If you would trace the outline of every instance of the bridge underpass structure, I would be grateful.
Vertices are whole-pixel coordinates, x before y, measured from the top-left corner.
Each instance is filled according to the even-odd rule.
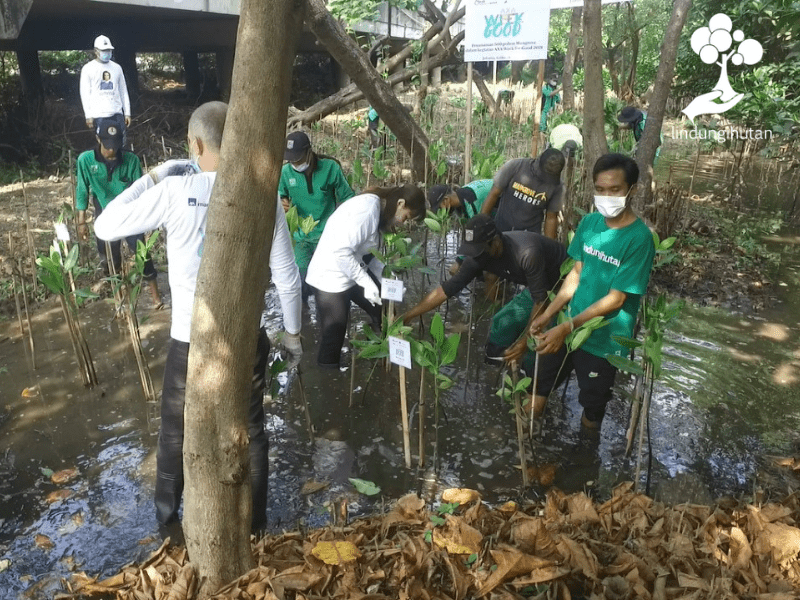
[[[239,14],[239,0],[0,0],[0,50],[16,51],[25,102],[39,101],[43,95],[38,52],[50,50],[91,50],[96,35],[108,35],[115,48],[115,60],[123,69],[131,98],[135,101],[139,98],[136,54],[143,52],[179,52],[183,57],[188,97],[197,97],[200,93],[199,53],[215,53],[220,94],[224,100],[229,96]],[[378,19],[355,26],[355,36],[386,36],[386,44],[397,46],[421,37],[426,27],[424,20],[417,13],[389,7],[385,3],[380,10]],[[297,42],[297,52],[326,52],[314,36],[307,30]],[[333,60],[337,82],[341,85],[347,82],[346,75]]]

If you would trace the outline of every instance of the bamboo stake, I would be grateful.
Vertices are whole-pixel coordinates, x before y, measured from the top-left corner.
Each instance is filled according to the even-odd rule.
[[[530,400],[530,406],[531,408],[530,413],[529,434],[532,439],[534,435],[535,405],[535,398],[537,390],[539,366],[540,362],[540,356],[538,352],[535,352],[535,358],[534,373],[532,383],[532,390]]]
[[[77,234],[77,208],[75,172],[71,148],[68,155],[69,159],[70,185],[71,189],[73,216],[73,225],[75,226],[77,241],[79,248],[79,259],[81,266],[86,266],[88,253],[84,253],[84,246],[83,242]]]
[[[425,390],[424,386],[425,370],[421,367],[420,372],[419,403],[419,437],[418,441],[419,445],[418,466],[424,468],[425,460]]]
[[[33,285],[34,293],[38,294],[38,286],[36,274],[35,247],[31,229],[27,194],[25,186],[24,175],[22,169],[20,169],[20,175],[23,195],[24,207],[24,215],[26,226],[26,237],[28,248],[31,267],[31,271],[33,274]]]
[[[644,437],[646,426],[647,416],[649,412],[652,389],[652,365],[648,364],[645,372],[646,374],[644,382],[645,392],[642,404],[641,415],[639,421],[639,433],[637,457],[634,479],[634,491],[639,490],[639,478],[641,470],[641,465],[643,449]]]
[[[688,197],[691,198],[692,194],[695,177],[700,157],[701,146],[698,140],[698,144],[696,156],[690,180],[690,185],[688,193]]]
[[[403,433],[403,441],[405,462],[406,468],[411,468],[411,460],[410,437],[408,411],[406,389],[406,370],[404,366],[399,366],[399,381],[400,395],[401,413]]]
[[[22,259],[18,258],[18,269],[20,273],[20,279],[24,310],[27,324],[28,342],[31,355],[32,368],[36,371],[37,367],[34,340],[32,332],[32,321],[31,319],[23,270]]]
[[[518,443],[518,449],[522,472],[522,476],[523,486],[527,488],[529,485],[529,481],[526,456],[524,442],[524,421],[518,393],[513,390],[512,395],[514,404],[515,420]],[[515,391],[518,381],[518,366],[515,360],[511,363],[512,377],[512,382]]]
[[[353,408],[353,404],[355,381],[356,354],[357,350],[356,348],[352,343],[352,337],[351,340],[351,362],[350,371],[351,369],[350,378],[349,408]]]
[[[464,398],[466,401],[469,379],[469,374],[470,356],[472,332],[474,308],[475,297],[474,288],[474,284],[470,291],[470,309],[468,325],[468,333],[467,350],[465,371],[466,377],[464,388]]]
[[[541,113],[540,108],[543,82],[544,78],[545,61],[539,59],[538,64],[538,72],[536,88],[536,92],[533,105],[534,121],[532,136],[531,157],[535,159],[538,155],[538,151],[540,139],[540,133],[539,129]]]
[[[311,417],[302,379],[301,371],[299,365],[294,368],[296,368],[297,378],[299,386],[301,398],[304,410],[308,431],[310,440],[312,444],[315,442]]]
[[[464,171],[464,185],[469,181],[469,174],[471,171],[471,158],[472,136],[472,90],[473,84],[472,63],[467,61],[467,106],[465,142]]]

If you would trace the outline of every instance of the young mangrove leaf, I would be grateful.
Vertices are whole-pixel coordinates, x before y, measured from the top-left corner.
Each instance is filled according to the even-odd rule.
[[[355,478],[349,478],[349,480],[359,493],[369,496],[375,495],[381,492],[381,488],[372,482],[361,479]]]
[[[442,345],[441,364],[444,365],[452,363],[456,358],[461,336],[460,332],[449,335]]]
[[[605,357],[610,364],[619,370],[630,374],[644,376],[644,371],[640,365],[635,362],[628,359],[611,354],[607,354]]]
[[[444,327],[442,318],[439,313],[435,313],[432,319],[430,327],[430,331],[431,335],[436,343],[437,347],[441,347],[443,343],[444,337]]]

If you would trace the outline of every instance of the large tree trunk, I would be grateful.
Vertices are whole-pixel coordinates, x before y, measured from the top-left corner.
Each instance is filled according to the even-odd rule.
[[[387,126],[391,130],[410,157],[415,176],[420,180],[425,179],[425,173],[429,170],[427,156],[429,142],[424,132],[397,98],[391,88],[375,69],[353,39],[344,30],[328,11],[323,0],[306,0],[307,10],[307,22],[312,31],[336,60],[345,69]]]
[[[231,102],[227,117],[217,178],[210,202],[207,228],[193,311],[185,412],[184,468],[186,483],[183,520],[188,552],[202,582],[205,595],[253,567],[249,539],[252,507],[249,470],[248,411],[259,320],[268,276],[268,264],[273,234],[278,181],[283,157],[283,146],[295,44],[302,22],[304,3],[290,0],[242,0],[238,34],[238,49],[233,70]]]
[[[482,100],[487,108],[490,117],[494,118],[495,117],[497,105],[482,76],[472,67],[472,73],[473,81],[478,89]]]
[[[564,110],[575,110],[573,75],[578,53],[578,37],[580,36],[581,28],[582,8],[577,7],[572,9],[570,31],[568,45],[564,61],[564,67],[562,75],[563,95],[563,106]]]
[[[629,100],[635,99],[635,83],[639,49],[640,43],[641,27],[636,28],[635,11],[633,3],[628,3],[628,18],[630,30],[631,46],[631,54],[629,71],[626,84],[627,89],[622,92],[629,95]]]
[[[587,202],[591,205],[590,199],[593,194],[592,177],[592,170],[597,159],[608,151],[607,143],[604,126],[604,100],[605,96],[602,78],[602,66],[603,62],[602,39],[601,0],[585,0],[584,9],[584,49],[585,78],[584,97],[584,124],[583,128],[584,144],[584,154],[587,184],[586,189]]]
[[[652,198],[653,163],[660,139],[667,100],[671,88],[680,36],[692,4],[692,0],[675,0],[672,14],[665,33],[661,48],[660,60],[652,96],[647,111],[647,119],[643,135],[637,146],[637,160],[640,170],[640,186],[634,202],[635,209],[641,212]]]

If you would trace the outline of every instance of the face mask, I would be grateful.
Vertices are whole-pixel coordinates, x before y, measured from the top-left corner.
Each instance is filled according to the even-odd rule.
[[[294,170],[298,172],[303,172],[308,169],[310,162],[306,162],[299,165],[291,164],[293,165],[291,165]]]
[[[104,51],[99,51],[99,53],[98,57],[101,62],[105,63],[109,62],[112,56],[112,51],[108,50],[102,50]]]
[[[625,208],[627,196],[608,196],[594,195],[594,202],[597,209],[600,214],[607,218],[613,218],[622,213]]]

